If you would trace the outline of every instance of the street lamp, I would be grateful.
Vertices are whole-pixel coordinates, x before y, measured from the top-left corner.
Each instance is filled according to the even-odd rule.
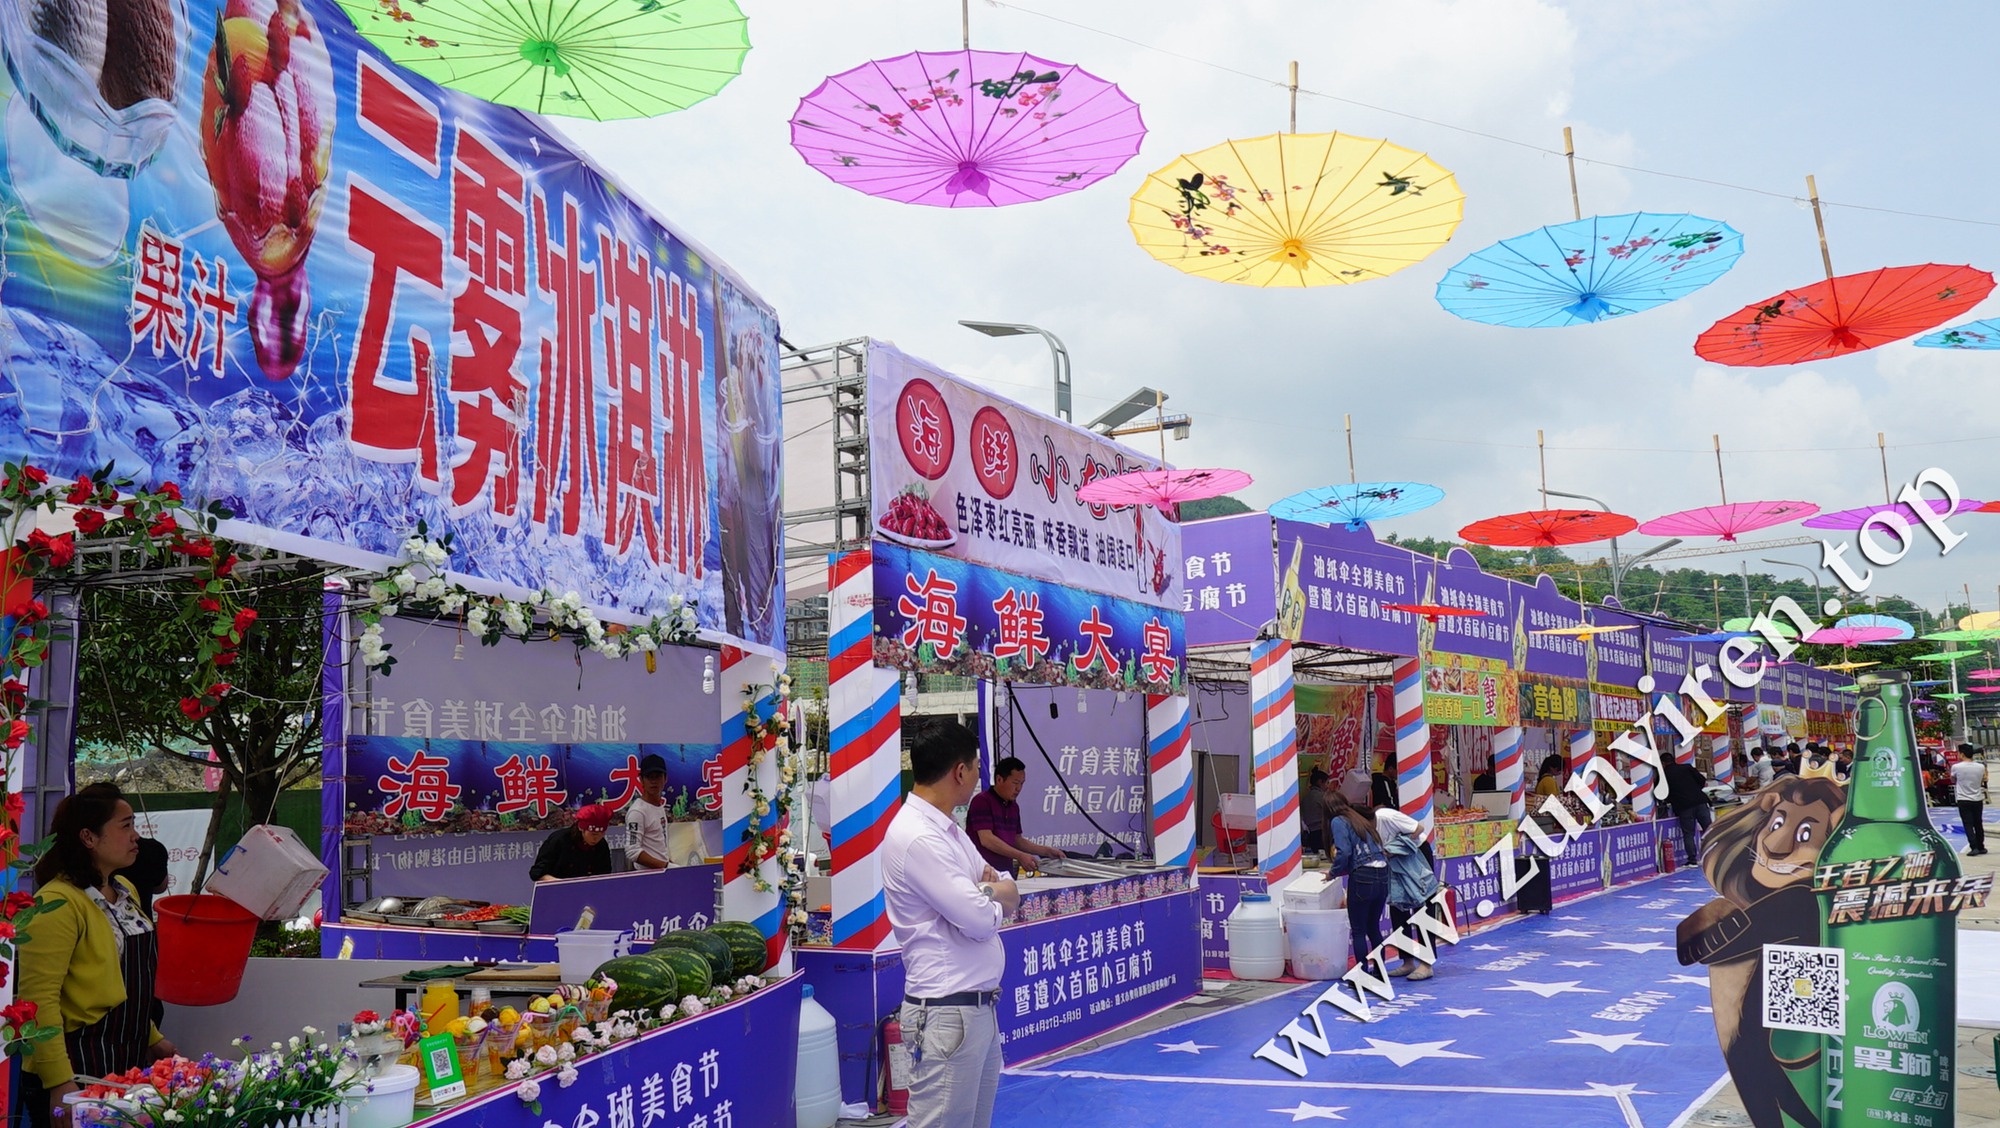
[[[1823,598],[1823,593],[1817,570],[1801,564],[1768,558],[1760,558],[1761,562],[1788,567],[1796,567],[1808,572],[1815,591],[1816,607],[1816,612],[1822,614],[1828,613]]]
[[[1163,407],[1168,397],[1166,393],[1150,387],[1142,387],[1086,425],[1090,429],[1111,438],[1136,434],[1158,432],[1161,436],[1161,460],[1163,467],[1166,461],[1164,443],[1169,432],[1176,441],[1186,439],[1192,424],[1192,417],[1183,413],[1165,413]],[[1146,423],[1132,422],[1148,412],[1154,414],[1154,421]]]
[[[1682,543],[1681,538],[1672,538],[1654,546],[1628,562],[1621,563],[1617,540],[1615,536],[1609,541],[1611,554],[1613,598],[1619,599],[1622,579],[1627,572],[1645,559]],[[1591,502],[1607,513],[1613,512],[1610,506],[1601,500],[1590,496],[1545,488],[1541,492],[1547,495]]]
[[[1038,335],[1045,339],[1051,348],[1054,364],[1055,415],[1065,421],[1072,421],[1071,390],[1071,366],[1069,354],[1063,343],[1053,333],[1035,326],[1024,324],[961,320],[958,324],[992,337],[1004,337],[1028,335]]]

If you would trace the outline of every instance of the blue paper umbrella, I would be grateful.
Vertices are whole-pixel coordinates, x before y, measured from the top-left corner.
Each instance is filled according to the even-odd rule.
[[[1913,342],[1919,347],[1970,350],[2000,350],[2000,319],[1989,319],[1967,323],[1926,334]]]
[[[1836,623],[1836,627],[1873,628],[1890,628],[1899,632],[1893,637],[1883,639],[1870,645],[1889,645],[1915,638],[1915,628],[1908,622],[1899,618],[1877,614],[1860,614],[1842,618]]]
[[[1362,529],[1368,522],[1408,514],[1431,507],[1443,499],[1444,491],[1432,485],[1406,482],[1372,482],[1342,484],[1303,491],[1273,503],[1268,510],[1272,517],[1324,525],[1343,524],[1350,530]]]
[[[1632,214],[1590,217],[1533,231],[1476,252],[1449,270],[1437,286],[1437,300],[1447,311],[1469,320],[1512,327],[1562,327],[1615,318],[1671,302],[1713,282],[1732,267],[1743,251],[1742,235],[1724,223],[1686,214]]]

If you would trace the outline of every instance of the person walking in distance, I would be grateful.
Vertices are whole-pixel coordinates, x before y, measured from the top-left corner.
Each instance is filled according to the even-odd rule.
[[[1329,877],[1347,876],[1347,908],[1354,961],[1358,964],[1383,943],[1382,918],[1389,892],[1389,863],[1375,821],[1337,794],[1326,797],[1326,810],[1331,861]]]
[[[1986,855],[1983,819],[1983,809],[1986,786],[1986,770],[1978,749],[1968,744],[1960,744],[1959,751],[1961,758],[1951,769],[1955,798],[1968,841],[1968,856]]]
[[[1686,852],[1688,865],[1695,865],[1698,860],[1699,834],[1706,831],[1712,823],[1712,809],[1705,791],[1706,780],[1701,772],[1691,764],[1676,760],[1666,763],[1663,773],[1668,787],[1668,804],[1679,824]]]
[[[888,827],[883,849],[883,881],[887,915],[902,951],[906,994],[898,1017],[910,1045],[913,1067],[909,1093],[908,1128],[989,1128],[1003,1059],[995,1004],[1006,957],[998,930],[1018,910],[1019,894],[1011,877],[997,873],[953,819],[953,810],[969,803],[979,786],[977,737],[962,724],[941,720],[918,731],[911,752],[913,787]]]

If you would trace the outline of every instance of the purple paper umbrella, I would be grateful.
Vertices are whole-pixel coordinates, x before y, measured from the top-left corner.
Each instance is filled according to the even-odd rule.
[[[1816,529],[1850,531],[1859,529],[1870,518],[1880,514],[1893,514],[1913,528],[1921,523],[1915,510],[1906,503],[1898,503],[1873,505],[1846,510],[1822,513],[1801,522],[1803,527]],[[1926,499],[1925,503],[1934,515],[1947,516],[1980,508],[1984,503],[1980,501],[1962,500],[1954,507],[1944,499]]]
[[[1759,501],[1734,503],[1683,510],[1652,519],[1639,526],[1638,531],[1647,535],[1669,537],[1713,536],[1731,542],[1740,534],[1810,517],[1818,512],[1818,505],[1799,501]]]
[[[801,102],[792,120],[792,143],[809,164],[837,182],[868,194],[901,202],[943,207],[990,207],[1030,202],[1081,189],[1112,174],[1137,152],[1145,133],[1138,107],[1114,85],[1078,67],[1016,52],[962,51],[913,54],[872,62],[827,79]]]

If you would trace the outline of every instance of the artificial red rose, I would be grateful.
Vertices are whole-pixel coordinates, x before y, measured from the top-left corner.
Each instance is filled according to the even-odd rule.
[[[161,496],[177,501],[182,500],[182,495],[178,486],[172,482],[167,482],[162,484],[156,492]]]
[[[183,697],[179,703],[179,707],[185,716],[191,720],[199,721],[206,717],[212,709],[199,699],[192,697]]]
[[[73,505],[81,505],[94,495],[97,488],[88,476],[79,476],[66,496],[66,501]]]
[[[18,1032],[24,1026],[35,1021],[39,1006],[33,1001],[23,999],[0,1009],[0,1021]]]
[[[218,701],[231,690],[232,686],[225,682],[219,682],[210,686],[204,693],[204,697],[213,700]]]
[[[14,925],[8,921],[0,921],[0,940],[14,940],[18,936]]]
[[[50,567],[65,567],[73,560],[75,553],[74,534],[66,533],[53,537],[39,529],[30,532],[27,539],[29,550],[34,553],[45,553],[49,558]]]
[[[10,678],[0,683],[0,700],[4,700],[10,707],[17,707],[25,702],[28,688],[25,683],[17,679]]]
[[[92,509],[79,510],[75,517],[75,524],[78,530],[86,535],[93,535],[101,530],[107,522],[105,514],[100,511]]]
[[[46,604],[38,599],[18,600],[6,609],[6,613],[19,619],[25,624],[38,622],[46,618],[48,613]]]
[[[8,795],[4,803],[4,809],[10,822],[18,823],[25,810],[25,798],[22,792],[13,792]]]
[[[7,722],[4,742],[7,747],[12,748],[19,747],[29,736],[31,729],[29,722],[18,719]]]
[[[374,1023],[382,1020],[378,1013],[371,1010],[363,1010],[355,1014],[352,1021],[356,1024]]]
[[[250,627],[256,621],[258,613],[255,609],[246,607],[238,610],[235,615],[232,624],[233,630],[240,635],[246,633]]]
[[[35,900],[35,894],[17,891],[6,895],[4,901],[0,901],[0,914],[10,920],[26,909],[33,907]]]
[[[205,538],[178,543],[174,546],[176,550],[191,558],[211,558],[214,553],[213,543]]]
[[[138,505],[134,502],[126,502],[121,507],[122,512],[125,517],[129,519],[138,519]]]
[[[221,611],[221,604],[219,600],[210,596],[204,596],[198,599],[198,606],[203,612],[214,613]]]
[[[238,562],[238,557],[232,554],[228,556],[215,566],[214,573],[217,578],[228,578]]]
[[[48,477],[46,472],[32,465],[24,465],[21,469],[21,474],[24,479],[36,485],[41,485],[47,483]]]
[[[213,664],[219,668],[224,668],[235,664],[239,656],[234,650],[225,650],[214,657]]]
[[[148,532],[154,536],[166,536],[176,531],[179,527],[170,514],[163,514],[149,527]]]

